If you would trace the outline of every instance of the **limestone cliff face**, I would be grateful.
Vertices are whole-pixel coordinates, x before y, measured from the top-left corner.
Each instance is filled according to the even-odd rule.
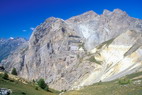
[[[3,63],[9,72],[15,66],[19,72],[19,76],[20,76],[29,80],[35,80],[40,78],[44,78],[49,87],[59,90],[68,90],[78,88],[85,85],[89,85],[99,81],[109,81],[137,71],[141,70],[141,58],[142,60],[141,53],[141,46],[142,20],[137,19],[130,17],[124,12],[116,8],[113,12],[107,11],[109,10],[104,10],[103,14],[99,15],[92,11],[87,12],[81,15],[73,17],[67,20],[63,20],[58,18],[50,17],[43,23],[35,28],[28,43],[8,57],[7,60],[4,60]]]
[[[124,11],[117,9],[116,8],[113,12],[107,11],[109,10],[104,10],[103,14],[102,15],[98,15],[92,11],[90,11],[81,15],[73,17],[67,20],[67,21],[73,28],[81,33],[86,40],[85,45],[86,49],[89,50],[93,49],[95,46],[103,42],[115,37],[124,32],[128,30],[134,30],[138,32],[140,32],[142,29],[141,24],[142,26],[142,21],[128,16]]]

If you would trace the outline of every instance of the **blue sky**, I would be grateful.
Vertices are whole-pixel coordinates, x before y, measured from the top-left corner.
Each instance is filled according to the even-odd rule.
[[[57,17],[64,19],[67,19],[71,17],[82,13],[87,11],[92,10],[99,14],[102,14],[103,10],[106,9],[110,10],[111,11],[117,8],[121,9],[125,11],[131,16],[137,18],[142,19],[142,0],[0,0],[0,38],[19,37],[29,38],[32,32],[32,29],[41,23],[47,18],[52,16]]]

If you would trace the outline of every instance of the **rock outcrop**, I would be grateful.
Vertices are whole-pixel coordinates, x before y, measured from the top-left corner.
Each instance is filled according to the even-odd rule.
[[[14,66],[19,72],[19,76],[20,76],[29,80],[36,80],[40,78],[44,78],[49,87],[59,90],[68,90],[78,88],[85,85],[89,85],[101,81],[109,81],[140,70],[142,65],[141,62],[142,57],[141,46],[142,20],[136,19],[129,16],[124,12],[116,8],[113,12],[107,11],[109,10],[104,10],[103,14],[99,15],[92,11],[87,12],[81,15],[73,17],[67,20],[64,20],[57,18],[52,17],[47,19],[44,23],[36,27],[31,36],[29,42],[11,55],[7,59],[2,61],[7,70],[10,71]]]
[[[0,88],[0,94],[3,95],[8,95],[12,94],[12,90],[10,89],[4,88]]]

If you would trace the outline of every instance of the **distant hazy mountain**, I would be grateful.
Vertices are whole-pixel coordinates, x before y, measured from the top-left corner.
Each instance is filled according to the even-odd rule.
[[[0,39],[0,62],[4,59],[6,58],[20,46],[27,41],[23,38],[12,38],[12,37],[8,39]]]
[[[102,81],[110,81],[121,77],[134,72],[141,71],[142,65],[142,46],[141,48],[142,42],[142,20],[130,17],[127,13],[118,9],[116,9],[113,11],[104,10],[103,14],[99,15],[92,11],[87,12],[81,15],[75,16],[67,20],[62,19],[53,17],[49,18],[44,22],[41,25],[37,26],[32,34],[30,39],[26,46],[21,49],[17,50],[5,60],[1,62],[9,72],[14,66],[17,70],[19,75],[20,76],[29,80],[44,78],[50,87],[59,90],[67,90],[79,88],[86,85],[90,85],[97,82]]]

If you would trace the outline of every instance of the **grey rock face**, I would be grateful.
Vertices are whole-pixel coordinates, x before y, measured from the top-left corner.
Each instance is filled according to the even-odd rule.
[[[29,42],[24,45],[18,50],[11,55],[5,60],[2,61],[2,62],[9,72],[15,66],[19,72],[19,76],[20,76],[29,80],[35,80],[40,78],[44,78],[49,87],[59,90],[69,90],[78,85],[82,86],[90,80],[90,84],[101,79],[101,75],[99,79],[91,79],[94,77],[90,76],[94,70],[93,75],[99,72],[104,68],[100,65],[94,63],[100,63],[94,59],[94,62],[87,60],[92,56],[89,52],[96,47],[101,44],[111,39],[119,37],[119,40],[115,39],[114,45],[133,45],[135,42],[132,44],[129,41],[130,38],[133,41],[138,40],[137,37],[141,34],[142,26],[142,20],[137,19],[130,17],[124,12],[118,9],[116,9],[112,12],[105,10],[101,16],[92,11],[87,12],[81,15],[73,17],[67,20],[64,20],[57,18],[52,17],[47,19],[45,22],[38,26],[36,28],[31,36]],[[137,49],[135,48],[140,48],[140,44],[138,44],[125,54],[126,56],[129,55]],[[128,30],[135,30],[130,32],[124,33]],[[126,38],[125,37],[129,40],[122,40]],[[123,32],[123,36],[120,36]],[[121,37],[123,39],[120,41]],[[85,81],[85,79],[89,79]]]
[[[109,10],[104,10],[104,11],[102,15],[96,15],[96,13],[92,14],[94,13],[91,12],[92,13],[90,17],[86,17],[86,19],[82,18],[85,17],[83,13],[83,15],[75,17],[73,17],[67,20],[68,23],[74,26],[71,26],[78,31],[80,31],[83,35],[87,41],[85,42],[85,46],[87,50],[91,50],[93,48],[97,45],[105,41],[115,37],[124,32],[128,30],[137,30],[135,31],[139,32],[141,31],[142,21],[128,16],[126,13],[121,10],[117,9],[116,8],[113,12],[107,11]],[[76,19],[82,19],[81,21],[77,22],[76,23]],[[90,13],[90,12],[87,13],[84,14],[91,14]]]
[[[0,89],[0,95],[8,95],[12,93],[12,90],[11,89],[1,88]]]

